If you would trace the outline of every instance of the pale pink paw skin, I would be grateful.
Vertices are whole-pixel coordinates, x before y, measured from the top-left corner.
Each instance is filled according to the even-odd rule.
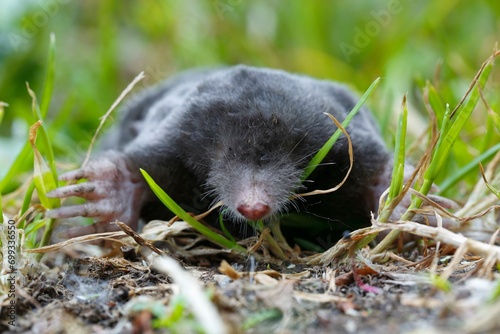
[[[94,218],[96,224],[76,229],[68,234],[81,235],[89,233],[115,231],[119,228],[114,224],[109,224],[110,222],[119,221],[126,223],[132,228],[136,229],[143,198],[146,186],[138,170],[133,172],[124,155],[115,151],[104,152],[100,157],[90,161],[89,164],[80,169],[63,174],[60,179],[64,181],[75,182],[86,178],[84,183],[68,185],[54,190],[47,195],[51,197],[56,198],[79,197],[87,200],[85,204],[62,207],[48,211],[45,215],[50,218],[56,218],[89,217]]]

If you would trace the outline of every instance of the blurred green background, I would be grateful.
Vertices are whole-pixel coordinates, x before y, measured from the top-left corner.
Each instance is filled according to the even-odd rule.
[[[46,123],[59,161],[80,162],[100,119],[131,80],[141,71],[145,71],[146,78],[135,90],[156,84],[173,73],[190,67],[240,63],[277,68],[345,82],[361,94],[377,76],[382,76],[382,83],[368,103],[379,120],[386,140],[390,146],[403,95],[408,92],[410,107],[410,132],[414,139],[424,132],[429,123],[421,96],[426,80],[432,81],[440,92],[443,102],[454,107],[464,93],[482,62],[491,54],[500,32],[500,4],[499,0],[481,1],[452,0],[442,1],[391,1],[251,0],[199,0],[171,1],[151,0],[134,1],[116,0],[94,1],[48,0],[28,1],[0,0],[0,101],[8,103],[0,128],[0,179],[4,174],[26,140],[28,124],[35,123],[26,81],[41,99],[48,54],[50,33],[54,32],[56,39],[55,86]],[[448,167],[457,169],[500,141],[497,128],[482,105],[475,113]],[[495,70],[485,93],[492,109],[499,111],[499,71]],[[468,175],[471,181],[478,179],[477,169]],[[32,169],[32,161],[26,161],[26,170]]]

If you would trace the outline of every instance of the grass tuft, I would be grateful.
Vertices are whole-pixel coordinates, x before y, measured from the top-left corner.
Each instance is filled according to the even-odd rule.
[[[450,112],[448,106],[445,110],[443,120],[441,124],[440,131],[436,144],[429,149],[432,149],[430,162],[423,172],[423,181],[421,185],[416,185],[417,190],[420,194],[427,195],[438,175],[441,171],[449,155],[454,144],[475,108],[480,97],[480,93],[484,88],[493,67],[494,59],[500,54],[496,49],[493,54],[483,63],[472,82],[469,88],[453,111]],[[377,254],[386,250],[400,234],[400,230],[393,230],[373,249],[372,254]],[[422,204],[423,200],[421,196],[413,196],[411,204],[401,218],[400,221],[410,221]],[[428,100],[431,105],[437,106],[439,112],[439,105],[434,98]]]

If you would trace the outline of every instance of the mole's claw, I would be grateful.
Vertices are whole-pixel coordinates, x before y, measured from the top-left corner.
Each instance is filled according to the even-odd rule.
[[[137,166],[133,165],[130,170],[127,158],[123,153],[110,151],[91,161],[81,169],[63,174],[59,179],[69,181],[76,181],[87,178],[87,182],[67,185],[48,192],[48,197],[55,198],[78,197],[88,200],[85,204],[61,207],[46,212],[46,217],[60,219],[78,217],[85,217],[94,218],[94,225],[77,229],[68,233],[73,236],[91,233],[117,230],[117,227],[108,223],[117,220],[129,224],[133,229],[137,228],[137,223],[147,187],[140,174]]]
[[[75,196],[87,199],[97,199],[105,197],[100,190],[99,185],[94,182],[89,183],[83,183],[74,185],[70,185],[58,188],[47,193],[47,196],[53,198],[64,198],[68,197]]]
[[[79,170],[70,171],[59,175],[59,180],[64,181],[76,181],[87,177],[84,169],[77,169]]]
[[[68,218],[80,216],[83,217],[104,217],[110,214],[109,210],[105,210],[102,205],[97,205],[94,203],[90,202],[85,204],[80,205],[68,206],[50,210],[45,213],[46,218]]]

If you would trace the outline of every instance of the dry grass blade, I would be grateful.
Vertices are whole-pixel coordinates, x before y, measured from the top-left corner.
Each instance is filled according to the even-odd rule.
[[[484,256],[494,256],[496,263],[500,263],[500,247],[475,240],[466,237],[461,234],[456,233],[441,227],[433,227],[409,221],[400,221],[396,223],[380,223],[373,219],[372,224],[377,228],[395,230],[399,230],[423,237],[431,238],[434,240],[439,241],[459,248],[465,243],[468,251]]]
[[[88,163],[94,145],[98,135],[103,127],[105,122],[112,112],[116,107],[123,99],[133,88],[137,83],[145,77],[144,72],[140,72],[126,88],[114,102],[107,112],[100,119],[100,123],[98,127],[95,132],[88,149],[86,157],[82,164],[82,168]]]
[[[350,301],[350,298],[346,297],[341,297],[333,295],[328,294],[310,293],[299,291],[294,291],[293,296],[294,298],[299,300],[320,303],[333,303],[346,302]]]
[[[308,178],[309,176],[314,170],[321,162],[331,149],[339,137],[341,132],[339,127],[331,137],[327,140],[323,146],[313,157],[309,163],[306,167],[301,178],[302,181]],[[347,127],[351,121],[360,110],[362,106],[373,92],[378,85],[380,81],[380,77],[379,77],[373,81],[373,82],[367,90],[348,114],[342,123],[344,127]]]
[[[496,197],[500,198],[500,191],[498,190],[489,183],[485,174],[484,168],[483,168],[482,164],[479,164],[480,170],[482,177],[483,180],[485,184],[488,188]]]
[[[243,277],[243,275],[229,264],[226,260],[223,260],[218,268],[218,271],[223,274],[229,277],[230,279],[235,280],[239,279]]]
[[[456,113],[458,109],[462,106],[466,99],[474,88],[474,87],[478,81],[483,71],[489,63],[489,62],[493,61],[493,59],[500,55],[500,51],[498,50],[496,45],[492,57],[491,55],[489,59],[483,63],[480,69],[475,76],[470,84],[468,89],[460,101],[452,112],[450,116],[450,119]]]
[[[239,279],[253,276],[259,274],[268,276],[277,279],[303,279],[307,278],[311,276],[311,271],[307,270],[300,272],[289,274],[285,274],[275,270],[265,270],[254,272],[242,272],[238,271],[228,264],[224,259],[218,269],[221,273],[226,275],[232,279]]]
[[[441,216],[444,216],[456,219],[457,220],[468,220],[468,218],[461,218],[455,215],[450,212],[444,207],[429,197],[411,188],[409,191],[411,194],[422,199],[424,203],[431,206],[436,209],[434,212],[438,211]],[[416,208],[415,210],[413,211],[418,212]]]
[[[59,243],[33,249],[25,249],[24,252],[35,253],[45,253],[58,251],[65,247],[71,246],[72,245],[81,243],[97,241],[101,240],[105,240],[120,241],[116,238],[122,237],[127,235],[121,231],[119,232],[111,232],[99,233],[77,237],[69,239]]]
[[[498,198],[490,192],[483,180],[479,180],[476,184],[474,188],[463,207],[463,208],[457,211],[456,215],[461,217],[472,216],[486,210],[498,202]],[[499,151],[488,165],[484,174],[487,180],[493,180],[489,182],[495,184],[500,184],[500,174],[496,171],[500,162],[500,153]]]
[[[208,210],[205,212],[201,214],[194,216],[195,221],[196,220],[200,220],[206,217],[207,216],[216,209],[221,207],[225,204],[221,201],[219,201]]]
[[[137,233],[134,231],[127,225],[121,222],[116,221],[118,222],[115,222],[120,228],[123,232],[130,236],[140,245],[148,248],[159,255],[161,255],[165,254],[164,252],[160,250],[156,247],[150,242],[143,238]]]
[[[324,190],[316,190],[306,193],[294,195],[293,198],[309,196],[314,195],[325,194],[333,192],[337,190],[345,183],[351,172],[354,164],[353,149],[352,142],[350,136],[346,130],[338,120],[332,115],[327,113],[326,115],[330,117],[330,118],[338,128],[343,132],[347,139],[348,143],[348,147],[349,161],[350,163],[349,168],[343,180],[336,186],[332,188]]]
[[[352,232],[348,238],[344,238],[340,240],[332,247],[320,254],[313,255],[302,259],[303,262],[310,265],[327,265],[333,262],[343,260],[347,257],[353,256],[360,247],[360,243],[364,244],[364,240],[367,238],[373,239],[377,234],[385,230],[382,223],[380,227],[370,227],[356,230]]]

